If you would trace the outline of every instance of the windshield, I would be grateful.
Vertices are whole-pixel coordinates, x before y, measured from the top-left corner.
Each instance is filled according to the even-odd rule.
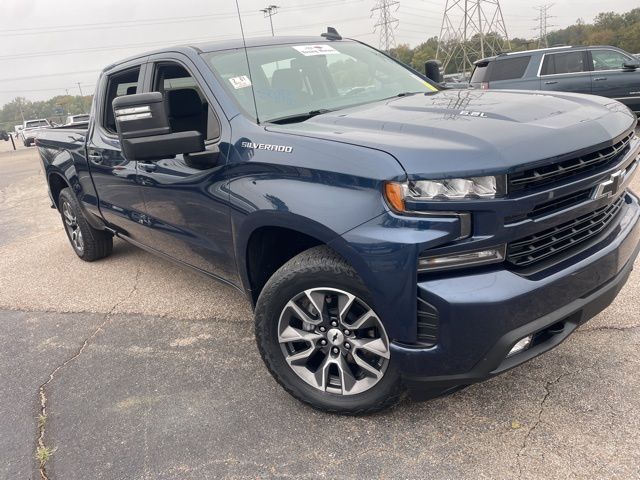
[[[248,72],[245,54],[243,49],[205,54],[204,57],[229,93],[234,97],[246,113],[256,119],[251,87],[255,90],[258,118],[262,121],[270,121],[317,111],[335,110],[350,106],[377,101],[406,93],[425,92],[435,92],[436,88],[415,74],[379,52],[356,42],[333,42],[317,44],[292,44],[249,48],[247,52],[251,68],[251,77]]]

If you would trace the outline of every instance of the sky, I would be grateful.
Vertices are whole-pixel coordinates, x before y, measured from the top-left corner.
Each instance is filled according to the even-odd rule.
[[[46,99],[61,94],[92,93],[100,70],[106,65],[135,54],[165,46],[239,37],[240,32],[234,0],[0,0],[0,106],[19,95],[32,100]],[[377,0],[239,0],[246,37],[271,35],[269,21],[259,10],[272,3],[279,5],[278,13],[272,17],[276,35],[317,35],[330,26],[335,26],[343,36],[356,38],[378,47],[378,34],[374,32],[375,17],[370,14]],[[393,14],[399,21],[395,34],[396,43],[407,43],[413,46],[439,33],[446,0],[398,0],[397,10]],[[572,24],[579,18],[589,22],[601,11],[625,12],[638,6],[638,0],[610,0],[605,3],[593,0],[558,0],[550,10],[550,24],[560,28]],[[501,0],[501,5],[509,37],[535,38],[537,21],[536,3],[520,0]]]

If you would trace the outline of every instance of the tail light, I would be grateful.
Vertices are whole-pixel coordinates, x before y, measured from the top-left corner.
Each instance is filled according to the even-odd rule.
[[[489,90],[490,86],[489,82],[482,82],[481,85],[481,89],[485,90]]]

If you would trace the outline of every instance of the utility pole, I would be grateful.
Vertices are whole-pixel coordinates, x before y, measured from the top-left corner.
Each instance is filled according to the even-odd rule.
[[[549,19],[553,18],[549,13],[550,8],[555,4],[545,4],[534,7],[539,11],[539,15],[537,19],[538,25],[534,30],[538,30],[538,48],[548,47],[548,28],[553,26],[548,23]]]
[[[391,11],[396,11],[399,7],[399,1],[395,0],[377,0],[376,4],[371,10],[371,14],[372,18],[376,11],[378,15],[377,20],[374,26],[374,32],[379,28],[379,48],[389,53],[391,49],[395,47],[395,40],[394,31],[398,26],[399,20],[392,16]]]
[[[85,110],[84,97],[81,86],[80,82],[77,82],[81,98],[82,113],[86,113]]]
[[[260,10],[264,15],[264,18],[269,18],[272,36],[275,36],[272,18],[277,12],[278,6],[276,5],[270,5],[265,8]]]
[[[21,106],[21,102],[20,97],[17,97],[16,99],[18,106],[21,118],[22,118],[23,123],[24,125],[25,118],[24,120],[24,115]]]
[[[450,64],[455,66],[455,70],[465,74],[473,68],[473,64],[476,60],[501,53],[510,49],[510,44],[502,11],[499,0],[447,0],[442,21],[436,58],[442,61],[444,72]]]

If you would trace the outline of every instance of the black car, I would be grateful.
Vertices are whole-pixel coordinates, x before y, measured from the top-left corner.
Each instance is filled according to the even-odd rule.
[[[477,61],[470,83],[472,87],[487,89],[507,89],[559,91],[599,95],[619,100],[637,114],[640,113],[640,60],[628,53],[618,48],[610,46],[565,46],[519,52],[507,53]]]

